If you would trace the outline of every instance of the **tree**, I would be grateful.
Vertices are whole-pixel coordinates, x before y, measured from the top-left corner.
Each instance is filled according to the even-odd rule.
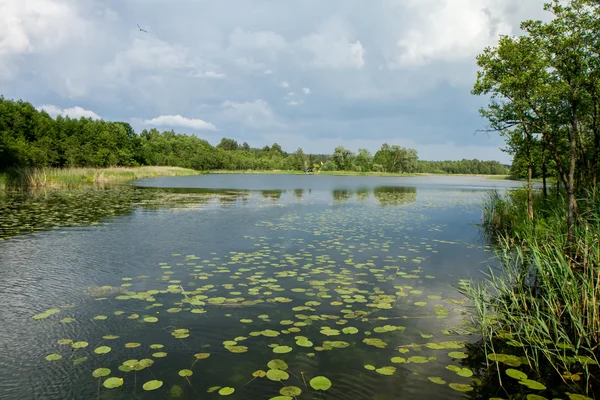
[[[366,149],[359,149],[356,157],[354,161],[355,166],[357,171],[361,172],[372,171],[373,157],[370,152]]]
[[[336,169],[341,171],[344,170],[351,170],[353,162],[354,155],[351,151],[341,146],[336,147],[332,156],[332,160],[334,163]]]

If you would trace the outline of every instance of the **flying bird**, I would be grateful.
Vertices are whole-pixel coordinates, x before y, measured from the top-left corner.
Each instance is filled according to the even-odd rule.
[[[140,27],[139,24],[136,24],[140,31],[143,32],[148,33],[148,32]]]

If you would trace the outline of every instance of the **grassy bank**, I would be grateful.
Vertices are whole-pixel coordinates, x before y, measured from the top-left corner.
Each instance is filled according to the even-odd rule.
[[[193,170],[175,167],[121,167],[97,169],[93,168],[41,168],[31,169],[27,168],[11,169],[0,173],[0,189],[12,187],[17,188],[74,188],[92,184],[114,184],[125,183],[136,179],[166,176],[176,176],[195,175],[201,172]]]
[[[483,229],[497,243],[502,269],[490,270],[485,282],[470,284],[464,292],[473,302],[477,324],[481,329],[487,353],[496,354],[487,360],[496,360],[496,367],[500,370],[498,359],[506,359],[506,355],[498,355],[498,348],[510,349],[516,356],[523,357],[540,378],[559,379],[588,393],[598,393],[600,382],[598,365],[600,354],[600,202],[580,201],[580,210],[586,210],[578,221],[574,248],[568,246],[564,198],[552,196],[546,199],[537,191],[534,197],[535,218],[531,220],[527,219],[526,190],[515,190],[504,196],[492,191],[485,203]]]

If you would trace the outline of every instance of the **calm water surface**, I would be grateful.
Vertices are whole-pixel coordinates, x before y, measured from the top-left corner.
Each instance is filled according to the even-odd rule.
[[[169,200],[149,209],[132,200],[128,210],[100,220],[94,225],[55,228],[9,237],[0,242],[0,399],[181,399],[218,398],[241,399],[456,399],[465,397],[455,384],[470,385],[472,380],[446,368],[450,365],[460,367],[464,343],[478,340],[464,329],[466,306],[456,289],[462,279],[480,275],[492,254],[481,242],[478,226],[484,189],[511,187],[511,182],[462,177],[377,178],[288,175],[203,175],[138,181],[140,187],[162,187]],[[310,381],[320,375],[332,382],[327,391],[313,390]],[[286,361],[286,374],[271,371],[265,378],[260,371],[270,371],[274,358]],[[8,214],[18,212],[19,202],[4,210],[5,229],[16,223]],[[124,378],[122,387],[108,389],[101,383],[109,377]],[[144,383],[158,379],[163,386],[150,392],[143,389]],[[55,210],[57,221],[74,204],[66,202]],[[152,364],[125,363],[139,370],[127,371],[124,361],[150,359]],[[99,379],[91,375],[98,368],[110,368],[110,374]],[[73,348],[72,342],[88,342],[86,347]],[[180,376],[180,370],[192,370],[192,376]],[[61,359],[46,360],[52,353]]]

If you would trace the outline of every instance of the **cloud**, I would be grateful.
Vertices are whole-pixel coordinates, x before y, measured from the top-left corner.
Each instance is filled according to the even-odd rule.
[[[361,42],[358,40],[349,39],[353,34],[349,23],[341,18],[333,17],[324,22],[318,29],[317,32],[303,37],[299,40],[298,45],[310,54],[307,65],[317,68],[328,68],[335,69],[354,68],[361,69],[365,64],[365,50]]]
[[[93,111],[84,109],[78,106],[63,109],[57,106],[49,104],[46,104],[36,107],[39,110],[45,110],[48,114],[54,118],[60,115],[63,116],[69,116],[67,117],[78,119],[82,117],[97,120],[101,119],[101,117]]]
[[[511,34],[514,26],[505,18],[507,1],[501,0],[466,0],[462,1],[444,0],[410,0],[406,2],[406,10],[412,15],[410,28],[402,33],[396,44],[397,52],[395,56],[389,63],[389,68],[418,67],[436,61],[458,61],[472,59],[486,46],[494,44],[500,34]]]
[[[153,119],[184,132],[203,128],[203,135],[225,134],[257,145],[275,141],[288,148],[307,147],[309,151],[328,152],[331,143],[351,147],[366,136],[375,149],[383,142],[415,143],[423,157],[444,157],[444,152],[425,143],[446,143],[453,156],[504,158],[502,138],[474,138],[472,132],[487,125],[476,112],[487,100],[469,95],[476,73],[475,55],[496,42],[499,33],[518,33],[520,20],[544,18],[543,0],[382,0],[365,7],[363,0],[346,0],[342,3],[307,0],[276,2],[269,0],[244,0],[235,3],[235,13],[228,2],[179,2],[176,7],[166,7],[163,0],[100,1],[54,0],[0,0],[0,87],[5,98],[28,100],[34,104],[79,104],[110,120],[132,121],[134,116],[147,116],[137,122],[136,129],[146,127]],[[84,109],[55,108],[61,113],[83,113]],[[181,124],[193,115],[202,115],[202,120]],[[136,22],[149,32],[138,31]]]
[[[239,102],[233,101],[226,101],[221,104],[222,110],[221,115],[229,121],[235,121],[244,125],[245,127],[253,129],[259,129],[271,127],[282,127],[283,123],[279,122],[273,111],[267,102],[261,99],[257,99],[252,101]]]
[[[290,85],[289,84],[287,81],[282,81],[279,86],[283,88],[289,88]]]
[[[149,120],[144,120],[143,123],[147,125],[188,128],[200,130],[216,130],[216,128],[213,124],[200,119],[192,119],[184,117],[180,115],[161,115],[161,116],[153,118]]]

